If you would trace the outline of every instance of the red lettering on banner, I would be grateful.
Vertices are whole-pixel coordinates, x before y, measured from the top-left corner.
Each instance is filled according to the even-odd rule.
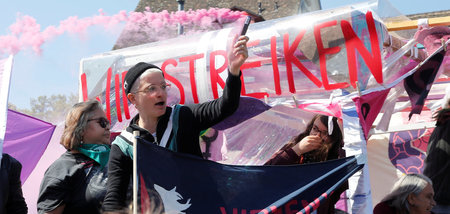
[[[293,74],[292,67],[292,63],[296,65],[316,86],[320,88],[322,84],[319,79],[316,78],[294,55],[294,53],[298,46],[302,38],[306,31],[305,29],[299,32],[291,46],[289,48],[289,35],[288,33],[284,34],[284,50],[286,65],[288,82],[289,86],[289,89],[291,93],[295,93],[296,92],[294,84]]]
[[[122,122],[122,116],[120,104],[120,90],[121,86],[120,85],[119,74],[115,74],[115,95],[116,107],[116,111],[117,117],[119,122]]]
[[[283,214],[283,213],[282,209],[280,209],[275,206],[272,206],[270,207],[271,213],[276,214]]]
[[[253,97],[259,99],[264,98],[266,95],[268,98],[269,94],[265,92],[256,92],[247,94],[246,92],[244,79],[244,75],[243,71],[246,69],[258,67],[261,67],[261,61],[253,61],[255,62],[244,63],[241,67],[242,74],[240,78],[241,78],[241,95]]]
[[[200,59],[204,57],[204,56],[203,52],[202,54],[197,54],[180,58],[179,61],[182,62],[189,61],[189,65],[190,79],[191,87],[193,98],[194,103],[199,103],[197,92],[197,88],[195,78],[195,60]]]
[[[247,69],[252,68],[261,67],[261,61],[255,61],[251,62],[247,62],[243,64],[240,68],[242,73],[241,78],[241,95],[253,97],[259,99],[264,98],[266,95],[268,98],[269,94],[265,92],[256,92],[247,94],[246,91],[244,79],[244,70]],[[260,42],[260,40],[256,40],[254,41],[250,42],[246,45],[249,47],[252,47],[258,45]]]
[[[241,66],[242,73],[242,85],[241,94],[257,98],[263,98],[270,95],[265,92],[248,93],[250,87],[247,82],[247,88],[244,79],[245,75],[250,75],[244,70],[260,67],[266,63],[272,63],[272,68],[275,94],[280,96],[283,92],[281,86],[281,80],[278,60],[283,60],[283,56],[281,56],[277,53],[277,39],[283,39],[283,47],[278,47],[283,49],[288,84],[290,93],[296,93],[294,74],[294,70],[293,65],[297,67],[306,77],[318,87],[324,86],[324,90],[332,90],[352,86],[356,89],[356,81],[358,81],[358,63],[363,63],[362,59],[358,62],[357,52],[359,53],[372,74],[378,83],[383,84],[381,53],[375,22],[371,12],[367,12],[365,17],[367,25],[363,30],[368,32],[368,37],[358,37],[348,20],[334,20],[316,24],[313,31],[319,57],[321,80],[314,76],[294,54],[296,52],[301,41],[306,32],[306,29],[301,30],[295,35],[284,34],[282,38],[278,38],[275,36],[270,37],[270,60],[265,57],[257,57],[249,60]],[[323,44],[323,39],[321,33],[322,29],[335,26],[339,24],[344,37],[347,56],[347,60],[349,76],[349,80],[344,82],[330,82],[327,71],[327,66],[326,62],[328,55],[332,55],[340,52],[342,47],[328,47]],[[101,99],[105,102],[106,109],[105,112],[108,119],[111,121],[111,109],[114,104],[117,109],[117,118],[120,122],[125,119],[121,116],[122,110],[126,119],[130,119],[129,104],[123,89],[123,82],[126,72],[122,72],[122,80],[117,74],[114,78],[115,84],[113,89],[111,88],[112,80],[112,69],[108,68],[106,79],[105,100],[101,97],[96,97],[97,101]],[[182,57],[178,59],[168,59],[163,62],[161,67],[164,73],[166,79],[177,87],[180,93],[180,104],[185,104],[186,96],[182,83],[175,78],[177,75],[169,75],[166,68],[170,65],[177,67],[180,62],[189,62],[189,75],[193,100],[194,104],[199,102],[195,71],[196,67],[196,60],[204,58],[205,54],[193,54],[193,55]],[[227,69],[228,61],[226,50],[216,50],[210,52],[209,59],[209,68],[211,88],[214,100],[219,98],[218,85],[224,89],[225,83],[219,74]],[[87,74],[83,73],[80,77],[81,94],[83,101],[87,101],[89,97],[87,82]],[[260,45],[260,39],[248,42],[249,47]],[[115,90],[115,104],[111,103],[110,96],[111,90]],[[216,65],[217,56],[223,57],[225,63]],[[370,40],[370,49],[365,46],[363,38]],[[294,41],[290,45],[289,37],[295,36]],[[122,95],[123,109],[120,107],[120,95]],[[122,92],[120,92],[120,86],[122,86]],[[257,91],[260,88],[252,89]],[[101,92],[98,96],[102,96]]]
[[[121,83],[122,89],[122,94],[124,109],[125,118],[128,119],[130,119],[129,109],[127,95],[126,97],[125,91],[123,87],[123,83],[124,83],[125,76],[128,71],[123,71],[121,75],[122,75],[122,85]]]
[[[82,90],[83,101],[87,101],[88,99],[87,84],[86,74],[84,72],[80,77],[81,84]]]
[[[220,207],[220,210],[222,214],[227,214],[227,213],[224,207]],[[238,214],[238,209],[237,208],[233,208],[232,214],[233,213],[234,214]]]
[[[111,117],[110,104],[111,106],[110,99],[110,91],[111,83],[112,73],[112,69],[110,66],[107,71],[106,88],[105,94],[106,116],[109,121],[111,121]]]
[[[292,214],[290,213],[294,214],[298,212],[299,211],[294,209],[292,210],[291,211],[291,206],[293,206],[294,204],[294,206],[298,204],[297,200],[294,199],[285,204],[285,213],[288,214]]]
[[[274,79],[275,91],[277,95],[281,95],[282,91],[281,90],[280,81],[280,77],[278,65],[278,59],[277,55],[276,38],[277,37],[273,36],[271,38],[271,45],[270,47],[272,64],[273,72]]]
[[[347,52],[347,57],[349,70],[350,82],[353,87],[356,88],[357,75],[357,71],[356,50],[358,51],[377,82],[381,84],[383,83],[381,55],[378,40],[376,29],[373,17],[370,11],[366,13],[366,20],[369,32],[372,54],[368,51],[361,40],[357,36],[353,30],[351,25],[348,21],[344,20],[341,21],[341,28],[344,35]]]
[[[227,69],[228,61],[227,54],[225,50],[217,50],[212,52],[211,51],[209,61],[210,59],[210,75],[211,85],[213,96],[214,100],[215,99],[219,98],[218,93],[217,84],[219,84],[223,89],[225,86],[225,84],[218,74],[222,72]],[[217,55],[224,57],[225,61],[223,65],[217,69],[215,66],[216,56],[219,56]]]
[[[326,91],[327,90],[332,90],[340,88],[345,88],[349,86],[349,84],[345,82],[337,83],[333,84],[329,84],[326,65],[326,54],[330,55],[338,53],[340,50],[340,46],[328,48],[324,48],[320,32],[321,28],[324,28],[336,25],[338,21],[334,20],[328,22],[322,23],[314,26],[314,34],[317,46],[317,48],[319,56],[320,65],[320,69],[323,85]]]
[[[179,90],[180,94],[180,104],[184,104],[185,100],[185,94],[184,89],[182,85],[177,79],[170,75],[166,72],[166,67],[170,64],[174,66],[175,68],[177,65],[177,64],[176,60],[172,59],[167,59],[169,60],[164,61],[161,67],[161,68],[164,73],[164,77],[175,85],[176,85]]]

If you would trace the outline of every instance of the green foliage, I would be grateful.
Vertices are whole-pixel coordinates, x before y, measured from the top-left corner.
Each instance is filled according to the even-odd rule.
[[[30,105],[31,109],[21,109],[17,108],[14,104],[8,102],[8,108],[12,110],[18,111],[23,113],[40,119],[52,123],[62,122],[65,118],[65,116],[69,110],[74,104],[78,102],[78,98],[75,94],[71,94],[67,96],[62,94],[52,95],[48,97],[46,96],[40,96],[36,98],[30,98]]]

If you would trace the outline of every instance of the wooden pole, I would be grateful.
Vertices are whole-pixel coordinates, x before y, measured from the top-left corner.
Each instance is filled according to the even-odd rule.
[[[412,20],[408,21],[400,21],[386,22],[386,24],[388,31],[396,31],[413,29],[417,29],[418,25],[418,20]],[[445,16],[443,17],[429,18],[428,20],[428,24],[430,27],[439,26],[449,26],[450,24],[450,16]]]

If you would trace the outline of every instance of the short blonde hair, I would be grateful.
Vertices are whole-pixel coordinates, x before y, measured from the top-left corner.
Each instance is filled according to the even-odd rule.
[[[65,122],[64,130],[62,134],[60,144],[64,146],[68,150],[76,150],[82,142],[84,133],[86,129],[89,119],[95,110],[102,109],[100,103],[96,100],[89,100],[91,101],[82,102],[75,104],[70,110],[66,117]]]

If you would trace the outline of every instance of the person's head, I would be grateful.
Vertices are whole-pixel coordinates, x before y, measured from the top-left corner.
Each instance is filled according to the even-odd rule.
[[[305,131],[293,138],[292,143],[296,144],[300,142],[303,138],[310,135],[314,135],[322,137],[323,144],[320,148],[313,151],[311,151],[312,155],[316,160],[321,161],[329,160],[333,159],[337,159],[339,155],[339,151],[342,146],[343,142],[343,136],[340,128],[338,124],[338,120],[336,117],[332,117],[333,130],[330,136],[328,130],[328,120],[329,116],[323,115],[315,115],[307,125]]]
[[[134,105],[141,115],[149,116],[156,118],[164,114],[166,109],[167,95],[168,84],[166,82],[162,70],[158,67],[154,65],[142,62],[141,62],[130,68],[125,77],[124,87],[128,100]]]
[[[436,126],[445,126],[446,122],[446,121],[450,120],[450,86],[448,86],[445,91],[446,94],[442,100],[442,109],[434,113],[433,118],[434,119],[436,120]]]
[[[97,144],[110,144],[110,123],[105,114],[99,102],[95,100],[90,101],[77,103],[72,107],[66,117],[64,130],[62,134],[61,141],[60,143],[68,150],[76,150],[82,143]]]
[[[396,209],[400,213],[408,213],[415,214],[430,213],[431,210],[436,204],[433,198],[434,196],[434,192],[432,186],[432,182],[429,178],[424,175],[420,174],[406,174],[399,179],[394,185],[391,191],[387,196],[382,199],[382,202],[388,202],[390,206]]]

